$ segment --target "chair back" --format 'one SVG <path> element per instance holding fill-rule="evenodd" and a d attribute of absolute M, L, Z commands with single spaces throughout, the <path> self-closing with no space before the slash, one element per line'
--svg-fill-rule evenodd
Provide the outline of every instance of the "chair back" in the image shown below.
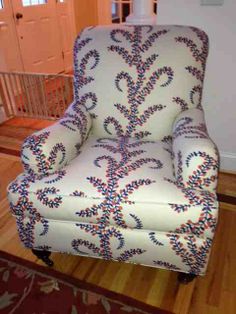
<path fill-rule="evenodd" d="M 194 107 L 201 108 L 201 101 L 206 59 L 208 54 L 208 37 L 203 31 L 197 28 L 185 26 L 161 25 L 151 26 L 110 25 L 85 28 L 77 38 L 74 48 L 74 63 L 75 77 L 74 84 L 76 101 L 86 106 L 93 118 L 93 133 L 100 137 L 120 137 L 120 136 L 141 138 L 151 140 L 162 140 L 171 135 L 174 118 L 182 111 Z"/>

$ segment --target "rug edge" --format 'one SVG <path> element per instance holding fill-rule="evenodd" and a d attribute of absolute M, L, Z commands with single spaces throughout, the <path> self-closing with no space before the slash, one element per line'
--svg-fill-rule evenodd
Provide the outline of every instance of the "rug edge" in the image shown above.
<path fill-rule="evenodd" d="M 37 272 L 44 274 L 48 276 L 55 277 L 64 282 L 68 283 L 81 289 L 88 290 L 93 290 L 92 292 L 102 295 L 109 299 L 109 298 L 114 300 L 120 302 L 124 303 L 133 307 L 135 307 L 143 311 L 147 311 L 151 314 L 174 314 L 174 313 L 164 309 L 147 304 L 143 302 L 117 292 L 111 291 L 105 288 L 96 285 L 92 283 L 86 282 L 80 279 L 75 278 L 67 274 L 62 273 L 57 270 L 53 268 L 49 268 L 46 266 L 39 265 L 33 262 L 29 261 L 25 259 L 0 250 L 0 257 L 4 258 L 10 261 L 32 269 Z M 22 265 L 22 261 L 25 263 Z"/>

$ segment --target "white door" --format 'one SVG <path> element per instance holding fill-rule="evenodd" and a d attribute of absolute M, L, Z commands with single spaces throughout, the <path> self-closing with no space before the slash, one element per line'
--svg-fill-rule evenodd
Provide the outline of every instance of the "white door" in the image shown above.
<path fill-rule="evenodd" d="M 62 46 L 64 61 L 64 68 L 66 72 L 68 72 L 72 71 L 73 65 L 72 67 L 73 61 L 73 46 L 76 35 L 74 16 L 74 10 L 73 1 L 71 0 L 57 0 L 57 6 L 56 4 L 57 14 L 58 26 L 59 26 L 61 42 Z"/>
<path fill-rule="evenodd" d="M 16 33 L 10 0 L 0 0 L 0 71 L 22 71 L 23 69 Z"/>
<path fill-rule="evenodd" d="M 56 0 L 13 0 L 12 3 L 18 39 L 25 72 L 31 72 L 58 73 L 64 71 L 64 66 L 62 50 L 62 46 L 58 29 L 56 7 Z"/>

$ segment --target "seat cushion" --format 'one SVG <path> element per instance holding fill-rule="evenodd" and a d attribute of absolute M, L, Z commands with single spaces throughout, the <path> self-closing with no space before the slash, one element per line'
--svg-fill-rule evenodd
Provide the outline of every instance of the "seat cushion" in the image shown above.
<path fill-rule="evenodd" d="M 147 141 L 124 138 L 117 139 L 111 138 L 98 138 L 91 136 L 83 146 L 78 156 L 62 169 L 47 177 L 35 177 L 24 174 L 20 175 L 9 187 L 9 196 L 13 213 L 18 216 L 28 216 L 37 215 L 46 219 L 97 224 L 101 228 L 110 225 L 118 226 L 124 228 L 129 228 L 193 234 L 200 236 L 212 237 L 217 218 L 217 203 L 215 194 L 205 191 L 186 189 L 177 186 L 174 178 L 171 145 L 168 141 L 164 142 L 158 141 Z"/>

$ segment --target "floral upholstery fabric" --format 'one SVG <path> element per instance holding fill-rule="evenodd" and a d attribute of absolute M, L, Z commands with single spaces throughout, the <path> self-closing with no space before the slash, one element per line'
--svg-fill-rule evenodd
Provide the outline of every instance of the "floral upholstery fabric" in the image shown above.
<path fill-rule="evenodd" d="M 201 104 L 201 97 L 208 43 L 206 34 L 197 28 L 178 26 L 119 26 L 86 28 L 75 41 L 75 99 L 63 118 L 54 125 L 27 138 L 22 147 L 22 160 L 26 170 L 8 188 L 12 213 L 16 218 L 20 239 L 26 247 L 59 251 L 129 262 L 199 274 L 205 273 L 218 216 L 218 206 L 215 190 L 217 181 L 218 157 L 216 147 L 208 136 Z"/>
<path fill-rule="evenodd" d="M 52 126 L 44 129 L 43 132 L 40 131 L 28 137 L 22 145 L 21 158 L 25 171 L 31 174 L 46 175 L 53 173 L 57 170 L 64 166 L 71 160 L 76 157 L 81 146 L 88 135 L 91 128 L 91 117 L 85 108 L 74 102 L 69 107 L 60 122 L 56 123 Z"/>
<path fill-rule="evenodd" d="M 159 140 L 172 135 L 172 127 L 174 119 L 183 110 L 192 108 L 201 107 L 201 101 L 205 64 L 208 53 L 208 37 L 204 32 L 196 28 L 177 26 L 124 26 L 113 26 L 89 28 L 84 30 L 75 44 L 75 95 L 77 102 L 84 104 L 94 118 L 93 125 L 93 131 L 98 137 L 117 136 L 123 136 Z"/>
<path fill-rule="evenodd" d="M 11 187 L 11 196 L 12 204 L 17 204 L 12 209 L 15 215 L 31 216 L 31 211 L 26 209 L 22 213 L 22 206 L 18 207 L 19 191 L 23 186 L 21 182 L 25 182 L 26 187 L 24 193 L 28 193 L 32 205 L 41 216 L 49 219 L 76 222 L 83 222 L 97 224 L 104 220 L 104 225 L 112 225 L 125 228 L 145 229 L 159 231 L 176 231 L 180 233 L 187 232 L 182 226 L 192 219 L 191 233 L 198 235 L 212 237 L 217 215 L 217 206 L 214 193 L 206 191 L 191 190 L 177 186 L 173 174 L 173 165 L 171 157 L 171 145 L 160 142 L 126 139 L 126 143 L 119 143 L 119 140 L 110 138 L 104 139 L 91 136 L 84 144 L 80 154 L 68 165 L 51 175 L 33 178 L 26 174 L 20 175 Z M 119 161 L 125 152 L 117 150 L 117 145 L 125 145 L 128 152 L 131 156 L 139 153 L 139 156 L 133 158 L 121 167 L 117 174 L 104 170 L 110 160 Z M 212 216 L 210 228 L 201 229 L 201 225 L 204 220 L 205 211 Z M 108 194 L 108 188 L 113 185 L 117 187 Z M 115 208 L 115 212 L 110 213 L 104 212 Z M 207 208 L 203 203 L 208 203 Z"/>
<path fill-rule="evenodd" d="M 130 262 L 155 267 L 174 270 L 178 270 L 183 272 L 199 274 L 203 275 L 206 270 L 210 250 L 212 243 L 212 239 L 198 237 L 191 234 L 182 234 L 167 232 L 157 232 L 149 230 L 142 230 L 127 228 L 122 228 L 111 226 L 105 227 L 101 229 L 97 225 L 67 222 L 55 220 L 42 220 L 42 223 L 34 223 L 35 219 L 21 216 L 17 216 L 16 219 L 20 237 L 26 247 L 33 247 L 47 250 L 100 258 L 107 260 L 115 260 L 121 262 Z M 31 228 L 32 224 L 34 224 L 33 233 Z"/>
<path fill-rule="evenodd" d="M 174 164 L 176 176 L 179 185 L 195 189 L 208 190 L 214 192 L 216 188 L 218 169 L 218 152 L 215 144 L 211 141 L 207 132 L 203 111 L 196 109 L 190 109 L 179 114 L 174 124 L 173 133 L 173 152 L 175 156 L 174 160 Z"/>

